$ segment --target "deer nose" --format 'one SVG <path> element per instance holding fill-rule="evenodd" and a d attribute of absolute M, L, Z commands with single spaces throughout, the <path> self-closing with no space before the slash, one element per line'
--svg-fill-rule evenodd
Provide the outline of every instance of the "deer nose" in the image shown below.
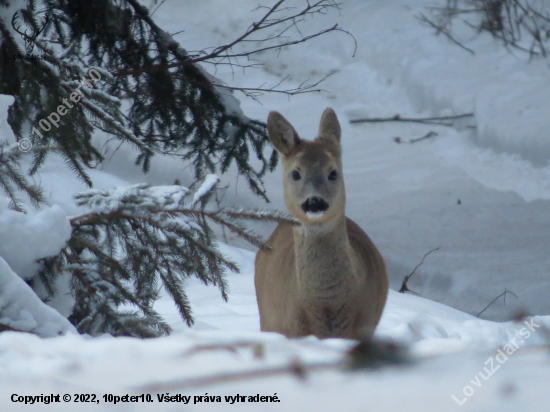
<path fill-rule="evenodd" d="M 325 212 L 329 207 L 328 203 L 323 200 L 322 198 L 316 197 L 311 197 L 306 200 L 301 206 L 304 212 L 310 212 L 314 213 L 321 212 Z"/>

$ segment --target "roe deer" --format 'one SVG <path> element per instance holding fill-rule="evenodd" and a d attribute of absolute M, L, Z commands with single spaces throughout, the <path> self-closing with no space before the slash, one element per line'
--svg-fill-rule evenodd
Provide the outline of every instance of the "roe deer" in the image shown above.
<path fill-rule="evenodd" d="M 388 290 L 388 280 L 384 260 L 375 246 L 363 230 L 354 222 L 345 216 L 345 192 L 340 143 L 341 129 L 335 112 L 328 107 L 322 115 L 318 137 L 313 141 L 301 140 L 289 122 L 278 112 L 270 112 L 267 125 L 269 137 L 273 145 L 283 156 L 283 175 L 284 197 L 289 213 L 300 221 L 301 225 L 293 227 L 287 224 L 279 224 L 267 242 L 272 250 L 259 250 L 255 262 L 255 285 L 260 316 L 261 331 L 276 331 L 290 337 L 314 335 L 320 338 L 338 337 L 353 339 L 371 338 L 379 321 L 386 301 Z"/>

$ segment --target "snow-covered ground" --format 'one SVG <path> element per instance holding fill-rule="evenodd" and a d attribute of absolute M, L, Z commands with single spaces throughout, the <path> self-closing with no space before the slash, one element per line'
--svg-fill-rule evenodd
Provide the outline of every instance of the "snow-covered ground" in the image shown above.
<path fill-rule="evenodd" d="M 277 110 L 289 119 L 303 139 L 315 138 L 321 112 L 329 105 L 337 111 L 342 127 L 348 216 L 361 225 L 378 246 L 387 261 L 392 289 L 396 289 L 429 250 L 441 248 L 427 257 L 408 285 L 422 297 L 391 292 L 376 335 L 409 344 L 413 363 L 367 371 L 345 372 L 338 370 L 352 341 L 307 339 L 295 340 L 260 332 L 253 282 L 254 252 L 221 244 L 222 250 L 241 265 L 241 274 L 228 274 L 229 302 L 223 302 L 217 288 L 207 288 L 197 281 L 189 281 L 187 287 L 197 324 L 191 329 L 185 327 L 167 296 L 156 307 L 175 330 L 170 337 L 145 341 L 110 337 L 86 338 L 72 334 L 48 339 L 8 332 L 0 333 L 0 405 L 2 410 L 233 410 L 412 411 L 546 411 L 548 406 L 545 391 L 550 373 L 549 343 L 550 197 L 550 63 L 510 54 L 487 35 L 478 36 L 459 26 L 456 33 L 477 54 L 472 56 L 422 25 L 413 17 L 437 0 L 345 0 L 341 12 L 317 17 L 303 28 L 313 31 L 336 21 L 355 36 L 359 48 L 353 58 L 354 41 L 342 33 L 328 35 L 281 52 L 259 56 L 265 68 L 242 72 L 220 67 L 214 75 L 235 86 L 275 85 L 288 74 L 288 87 L 335 72 L 321 85 L 327 92 L 297 96 L 265 95 L 260 104 L 243 98 L 241 107 L 250 118 L 266 119 L 269 110 Z M 7 290 L 29 293 L 13 272 L 26 279 L 35 272 L 34 259 L 57 251 L 70 231 L 66 217 L 77 213 L 71 195 L 86 188 L 54 157 L 43 168 L 38 179 L 51 199 L 48 208 L 23 215 L 7 210 L 7 200 L 0 195 L 0 314 L 27 326 L 37 324 L 35 332 L 52 335 L 53 321 L 61 331 L 71 329 L 52 313 L 43 313 L 31 298 L 25 307 L 16 307 Z M 221 1 L 169 0 L 155 13 L 156 22 L 171 32 L 186 30 L 175 38 L 192 51 L 226 42 L 241 33 L 258 13 L 258 0 Z M 133 165 L 136 153 L 122 146 L 101 169 L 89 172 L 98 189 L 137 183 L 170 184 L 177 178 L 188 183 L 192 172 L 177 159 L 156 158 L 147 176 Z M 419 116 L 458 114 L 472 111 L 475 116 L 455 127 L 393 123 L 350 125 L 348 120 L 362 117 Z M 11 402 L 10 397 L 49 394 L 94 394 L 99 403 L 67 403 L 30 405 Z M 232 184 L 223 201 L 227 205 L 266 206 L 231 174 L 221 177 Z M 280 170 L 265 178 L 271 208 L 284 209 Z M 107 403 L 103 395 L 151 394 L 155 403 Z M 280 403 L 229 403 L 223 397 L 238 395 L 278 396 Z M 189 405 L 159 404 L 157 393 L 191 396 Z M 0 138 L 14 139 L 4 119 L 11 98 L 1 97 Z M 479 319 L 474 316 L 506 288 L 518 295 L 497 300 Z M 313 369 L 303 378 L 281 371 L 293 364 Z M 526 324 L 509 321 L 520 309 L 534 315 Z M 194 396 L 221 396 L 221 402 L 194 404 Z M 70 312 L 63 298 L 50 303 L 65 316 Z M 406 143 L 432 131 L 438 136 L 412 144 Z M 274 227 L 266 225 L 255 228 L 267 236 Z M 244 246 L 229 237 L 229 244 Z M 496 350 L 508 351 L 507 359 Z"/>
<path fill-rule="evenodd" d="M 550 318 L 538 316 L 527 320 L 528 324 L 509 322 L 501 323 L 481 320 L 447 306 L 419 297 L 391 292 L 376 336 L 409 344 L 411 363 L 370 370 L 346 371 L 346 352 L 355 343 L 336 339 L 320 341 L 315 338 L 289 340 L 278 334 L 260 332 L 253 282 L 253 252 L 221 244 L 222 251 L 233 258 L 242 268 L 241 273 L 228 276 L 230 295 L 229 303 L 222 302 L 217 287 L 205 287 L 198 281 L 188 281 L 188 291 L 197 321 L 190 331 L 178 317 L 169 298 L 160 299 L 156 307 L 176 331 L 169 337 L 148 340 L 104 337 L 87 338 L 72 334 L 46 340 L 30 334 L 6 332 L 0 334 L 0 403 L 3 411 L 24 411 L 32 409 L 43 411 L 74 410 L 105 411 L 186 410 L 347 411 L 381 410 L 386 411 L 448 411 L 461 409 L 479 411 L 545 411 L 548 405 L 545 391 L 550 369 L 547 347 Z M 59 403 L 28 405 L 10 402 L 12 397 L 42 395 L 60 395 Z M 110 396 L 126 396 L 152 395 L 152 402 L 122 403 L 114 404 Z M 160 402 L 157 395 L 190 396 L 188 405 Z M 279 403 L 251 403 L 247 397 L 258 396 L 277 396 Z M 98 402 L 74 404 L 75 394 L 93 394 Z M 220 396 L 220 402 L 195 402 L 195 397 Z M 224 397 L 246 394 L 246 401 L 233 404 Z M 305 377 L 289 371 L 297 365 L 304 367 Z M 72 401 L 64 402 L 63 395 L 70 395 Z"/>

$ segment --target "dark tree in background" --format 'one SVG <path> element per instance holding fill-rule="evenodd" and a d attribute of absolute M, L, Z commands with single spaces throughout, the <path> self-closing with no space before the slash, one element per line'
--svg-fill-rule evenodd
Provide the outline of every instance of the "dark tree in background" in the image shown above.
<path fill-rule="evenodd" d="M 207 173 L 224 172 L 233 164 L 246 179 L 252 191 L 267 200 L 261 177 L 277 165 L 276 151 L 265 154 L 267 139 L 265 123 L 245 117 L 233 93 L 237 90 L 255 99 L 260 92 L 277 92 L 291 95 L 313 91 L 319 82 L 302 85 L 296 89 L 266 88 L 235 89 L 212 76 L 202 66 L 225 64 L 244 67 L 256 66 L 253 58 L 256 53 L 301 43 L 329 32 L 342 31 L 337 25 L 309 34 L 300 26 L 311 16 L 339 6 L 332 0 L 303 2 L 301 8 L 287 8 L 283 0 L 255 11 L 261 16 L 231 43 L 193 53 L 188 52 L 153 20 L 150 11 L 136 0 L 103 0 L 85 1 L 63 0 L 0 0 L 0 94 L 12 95 L 15 100 L 9 109 L 8 121 L 20 146 L 27 139 L 32 142 L 30 175 L 35 174 L 51 152 L 59 153 L 75 174 L 89 186 L 93 184 L 86 170 L 105 160 L 101 152 L 92 142 L 92 135 L 97 129 L 124 143 L 137 147 L 140 153 L 136 160 L 147 171 L 154 154 L 173 155 L 192 162 L 197 180 L 204 179 Z M 223 274 L 225 268 L 236 268 L 217 251 L 207 220 L 224 226 L 250 241 L 260 245 L 260 240 L 238 223 L 239 219 L 290 221 L 280 214 L 239 210 L 206 212 L 203 207 L 213 185 L 199 192 L 201 202 L 179 203 L 176 211 L 165 209 L 175 200 L 145 188 L 130 190 L 125 197 L 116 192 L 81 194 L 78 198 L 79 205 L 91 207 L 118 195 L 119 207 L 92 212 L 71 220 L 73 234 L 59 255 L 42 259 L 43 268 L 37 277 L 44 285 L 49 297 L 55 295 L 54 281 L 61 273 L 71 273 L 71 289 L 78 301 L 70 318 L 82 332 L 93 333 L 105 331 L 115 334 L 150 336 L 167 333 L 169 329 L 152 309 L 160 281 L 174 299 L 187 323 L 193 322 L 181 280 L 187 276 L 197 276 L 205 282 L 219 285 L 225 298 Z M 15 192 L 22 191 L 37 205 L 45 200 L 40 188 L 31 184 L 18 168 L 21 154 L 16 145 L 0 144 L 0 188 L 10 197 L 13 210 L 25 211 Z M 138 312 L 123 312 L 117 309 L 122 305 L 134 306 Z M 257 170 L 250 165 L 251 155 L 260 160 Z M 25 48 L 35 48 L 32 54 L 25 53 Z"/>

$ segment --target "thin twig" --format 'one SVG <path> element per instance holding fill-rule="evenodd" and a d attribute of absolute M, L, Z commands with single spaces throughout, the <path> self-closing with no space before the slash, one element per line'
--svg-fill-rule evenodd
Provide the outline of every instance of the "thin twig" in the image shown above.
<path fill-rule="evenodd" d="M 435 23 L 430 20 L 421 12 L 420 17 L 416 16 L 416 18 L 422 22 L 436 29 L 436 34 L 443 33 L 447 38 L 460 47 L 475 56 L 475 52 L 471 49 L 467 47 L 460 42 L 452 36 L 450 32 L 444 27 Z"/>
<path fill-rule="evenodd" d="M 273 86 L 268 88 L 260 87 L 255 88 L 251 87 L 236 87 L 220 84 L 216 84 L 216 87 L 227 89 L 229 90 L 241 92 L 247 96 L 255 99 L 265 93 L 276 93 L 285 94 L 288 96 L 293 96 L 299 94 L 318 92 L 326 92 L 326 89 L 316 88 L 319 84 L 323 82 L 334 73 L 330 73 L 312 84 L 306 84 L 307 80 L 294 88 L 288 89 L 278 89 L 277 87 L 283 83 L 288 77 L 283 78 L 280 82 Z"/>
<path fill-rule="evenodd" d="M 166 2 L 166 0 L 162 0 L 158 5 L 150 14 L 151 17 L 155 14 L 158 9 Z"/>
<path fill-rule="evenodd" d="M 419 138 L 412 139 L 408 142 L 412 144 L 413 143 L 424 140 L 429 138 L 438 136 L 437 132 L 431 131 L 425 135 Z"/>
<path fill-rule="evenodd" d="M 529 4 L 529 0 L 452 0 L 447 0 L 447 7 L 426 7 L 432 14 L 431 19 L 422 14 L 416 18 L 422 22 L 436 29 L 436 34 L 443 33 L 456 44 L 469 51 L 466 47 L 452 36 L 452 24 L 454 19 L 461 15 L 472 14 L 476 16 L 475 20 L 471 22 L 463 18 L 462 21 L 478 33 L 485 31 L 490 33 L 494 38 L 500 40 L 504 46 L 509 51 L 513 48 L 520 50 L 529 54 L 530 58 L 537 56 L 547 57 L 550 51 L 546 45 L 550 39 L 548 25 L 550 18 L 545 5 L 539 4 L 535 8 Z M 527 32 L 531 41 L 529 47 L 526 43 L 529 39 L 524 40 L 520 45 L 523 32 Z M 458 8 L 460 3 L 464 8 Z"/>
<path fill-rule="evenodd" d="M 408 280 L 409 280 L 416 271 L 423 263 L 425 258 L 430 254 L 435 251 L 439 250 L 442 247 L 438 247 L 434 249 L 433 249 L 425 254 L 422 259 L 420 263 L 416 266 L 412 272 L 404 278 L 402 285 L 399 291 L 401 293 L 410 292 L 416 295 L 420 295 L 420 294 L 409 289 L 407 285 Z"/>
<path fill-rule="evenodd" d="M 249 58 L 253 55 L 269 50 L 279 50 L 284 47 L 301 43 L 320 36 L 329 32 L 342 32 L 352 37 L 355 45 L 354 55 L 357 48 L 357 41 L 353 35 L 336 24 L 330 27 L 306 36 L 302 35 L 299 39 L 285 41 L 280 44 L 274 44 L 243 52 L 232 52 L 234 46 L 245 42 L 265 43 L 284 37 L 285 32 L 294 27 L 299 31 L 298 23 L 303 22 L 305 17 L 319 13 L 323 13 L 332 8 L 339 9 L 340 4 L 332 0 L 319 0 L 313 3 L 308 3 L 303 9 L 285 17 L 277 18 L 268 18 L 275 13 L 284 9 L 279 8 L 285 0 L 278 0 L 274 5 L 270 7 L 260 20 L 251 24 L 245 32 L 229 43 L 218 47 L 210 52 L 203 50 L 194 55 L 186 54 L 184 58 L 174 63 L 150 66 L 136 69 L 125 69 L 114 72 L 113 76 L 125 76 L 156 71 L 164 71 L 168 69 L 203 62 L 214 64 L 226 64 L 229 59 L 231 65 L 239 66 L 238 58 L 242 57 Z M 277 26 L 278 32 L 274 34 L 269 34 L 259 38 L 250 38 L 259 32 L 265 33 L 265 30 Z M 129 1 L 149 24 L 150 19 L 142 9 L 137 10 L 134 0 Z M 156 29 L 155 24 L 151 28 Z"/>
<path fill-rule="evenodd" d="M 437 132 L 431 131 L 425 135 L 421 137 L 412 139 L 410 139 L 408 143 L 409 143 L 412 144 L 417 142 L 423 140 L 433 137 L 438 136 Z M 397 136 L 392 139 L 398 144 L 405 143 L 407 143 L 407 142 L 402 141 L 401 137 Z"/>
<path fill-rule="evenodd" d="M 503 293 L 502 293 L 495 298 L 480 312 L 475 316 L 478 317 L 487 309 L 498 299 L 502 296 L 504 296 L 504 304 L 505 302 L 505 297 L 507 293 L 509 293 L 513 295 L 514 297 L 518 298 L 518 296 L 514 293 L 512 291 L 508 290 L 505 288 Z"/>
<path fill-rule="evenodd" d="M 366 118 L 354 119 L 350 120 L 350 124 L 367 123 L 394 122 L 404 122 L 417 123 L 449 126 L 453 126 L 453 123 L 449 123 L 441 122 L 443 120 L 451 120 L 463 118 L 470 117 L 474 115 L 474 113 L 467 113 L 463 114 L 452 116 L 427 117 L 423 118 L 408 118 L 402 117 L 398 114 L 392 117 L 384 118 Z"/>

